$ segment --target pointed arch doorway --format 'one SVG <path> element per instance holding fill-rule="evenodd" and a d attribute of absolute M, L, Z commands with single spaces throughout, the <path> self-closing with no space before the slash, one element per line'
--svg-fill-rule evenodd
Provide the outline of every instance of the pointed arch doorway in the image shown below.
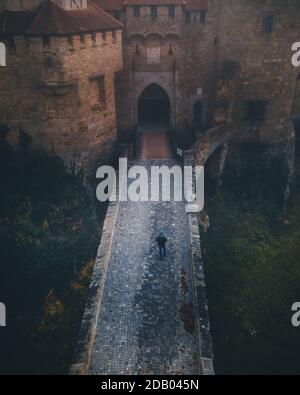
<path fill-rule="evenodd" d="M 157 84 L 153 83 L 146 87 L 142 93 L 139 98 L 138 105 L 138 121 L 140 126 L 147 125 L 157 125 L 168 126 L 170 122 L 170 112 L 171 108 L 169 96 L 163 88 Z"/>

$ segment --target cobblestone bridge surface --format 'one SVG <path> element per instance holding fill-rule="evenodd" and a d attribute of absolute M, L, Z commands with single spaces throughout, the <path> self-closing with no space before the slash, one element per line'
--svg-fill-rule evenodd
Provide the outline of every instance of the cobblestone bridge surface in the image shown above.
<path fill-rule="evenodd" d="M 184 202 L 129 202 L 120 202 L 120 209 L 104 291 L 103 302 L 101 307 L 91 361 L 90 374 L 197 374 L 197 349 L 195 335 L 191 278 L 189 229 Z M 168 255 L 165 260 L 160 261 L 155 239 L 162 229 L 168 238 L 167 249 Z M 137 162 L 146 166 L 167 164 L 171 166 L 177 163 L 170 160 L 149 160 L 144 162 Z"/>

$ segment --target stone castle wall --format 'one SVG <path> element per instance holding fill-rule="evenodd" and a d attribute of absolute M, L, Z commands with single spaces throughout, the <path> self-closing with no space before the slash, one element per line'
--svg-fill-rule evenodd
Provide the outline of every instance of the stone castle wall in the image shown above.
<path fill-rule="evenodd" d="M 291 44 L 298 40 L 300 9 L 298 0 L 209 0 L 207 13 L 192 12 L 189 24 L 185 18 L 185 7 L 176 4 L 174 16 L 170 16 L 168 6 L 157 6 L 157 18 L 151 17 L 151 8 L 141 1 L 140 16 L 136 18 L 133 6 L 124 6 L 119 19 L 124 23 L 123 36 L 119 30 L 114 37 L 112 32 L 97 33 L 96 38 L 86 34 L 84 40 L 75 35 L 71 45 L 67 37 L 50 37 L 50 44 L 44 45 L 41 38 L 15 37 L 15 48 L 9 48 L 8 67 L 0 69 L 0 122 L 8 123 L 12 130 L 9 137 L 15 141 L 19 126 L 33 136 L 35 144 L 42 147 L 52 147 L 69 162 L 82 163 L 94 154 L 98 156 L 110 151 L 117 137 L 117 129 L 121 138 L 125 131 L 133 131 L 138 121 L 138 100 L 144 89 L 152 83 L 160 85 L 169 96 L 171 112 L 170 116 L 172 127 L 184 136 L 188 127 L 200 132 L 222 123 L 229 123 L 231 131 L 231 146 L 228 158 L 234 157 L 234 161 L 238 161 L 238 145 L 247 142 L 262 142 L 268 144 L 270 156 L 276 156 L 282 151 L 292 163 L 294 132 L 291 121 L 298 71 L 291 63 Z M 265 102 L 264 120 L 254 121 L 247 119 L 249 101 Z M 195 124 L 195 106 L 201 102 L 201 128 Z M 265 19 L 268 15 L 273 17 L 272 33 L 264 31 Z M 96 98 L 103 87 L 100 76 L 105 76 L 105 103 Z M 115 98 L 114 81 L 118 92 Z"/>
<path fill-rule="evenodd" d="M 79 166 L 100 159 L 112 149 L 117 137 L 115 102 L 115 73 L 122 69 L 122 40 L 121 31 L 108 31 L 94 35 L 88 34 L 82 36 L 76 35 L 71 38 L 65 37 L 51 37 L 45 44 L 41 37 L 15 37 L 15 47 L 8 49 L 7 67 L 0 69 L 0 123 L 6 123 L 10 128 L 9 138 L 12 142 L 16 142 L 20 127 L 33 138 L 33 145 L 40 148 L 52 149 L 69 164 L 75 163 Z"/>
<path fill-rule="evenodd" d="M 224 63 L 230 61 L 238 64 L 240 72 L 235 78 L 236 87 L 234 101 L 234 109 L 232 119 L 232 138 L 235 142 L 242 141 L 260 141 L 267 144 L 274 144 L 274 154 L 278 149 L 278 145 L 282 144 L 284 150 L 294 138 L 294 133 L 291 121 L 291 117 L 298 71 L 291 65 L 291 47 L 294 42 L 299 40 L 299 24 L 300 10 L 299 3 L 295 0 L 264 1 L 256 0 L 251 2 L 238 0 L 228 1 L 221 1 L 219 32 L 218 36 L 219 44 L 218 56 L 219 62 L 219 74 Z M 249 122 L 245 117 L 246 108 L 248 100 L 252 100 L 265 102 L 265 119 L 261 122 Z M 264 31 L 264 19 L 273 15 L 273 25 L 272 32 Z"/>
<path fill-rule="evenodd" d="M 157 19 L 151 18 L 150 6 L 140 6 L 140 17 L 134 17 L 133 7 L 126 7 L 124 36 L 124 69 L 121 74 L 120 90 L 122 99 L 118 106 L 118 118 L 120 129 L 133 128 L 137 122 L 137 114 L 138 100 L 141 93 L 150 83 L 158 83 L 168 94 L 171 104 L 171 122 L 173 127 L 181 129 L 188 123 L 192 123 L 193 115 L 192 107 L 195 101 L 200 99 L 205 101 L 205 108 L 207 120 L 210 110 L 207 104 L 207 99 L 211 94 L 215 78 L 215 50 L 214 46 L 215 26 L 214 10 L 208 13 L 206 22 L 197 21 L 186 24 L 184 18 L 184 11 L 181 6 L 175 6 L 175 17 L 168 16 L 168 6 L 159 6 Z M 158 60 L 156 64 L 149 59 L 149 52 L 152 50 L 156 51 Z"/>
<path fill-rule="evenodd" d="M 194 19 L 192 14 L 190 23 L 186 23 L 184 7 L 176 6 L 175 17 L 169 17 L 167 6 L 159 6 L 157 19 L 151 18 L 150 7 L 140 6 L 140 17 L 134 17 L 133 7 L 126 7 L 122 17 L 125 24 L 124 35 L 124 53 L 125 65 L 120 77 L 119 87 L 121 94 L 118 103 L 118 123 L 120 130 L 132 129 L 137 122 L 137 106 L 140 92 L 152 82 L 160 84 L 168 94 L 171 102 L 171 125 L 185 134 L 185 129 L 194 123 L 194 104 L 200 101 L 202 105 L 202 127 L 207 129 L 222 122 L 228 122 L 231 127 L 231 140 L 233 149 L 229 149 L 229 161 L 232 152 L 234 161 L 238 160 L 236 147 L 243 142 L 259 141 L 269 146 L 269 157 L 276 156 L 283 152 L 292 163 L 294 133 L 291 117 L 298 71 L 291 65 L 291 44 L 299 40 L 298 31 L 300 12 L 299 3 L 295 0 L 255 0 L 250 2 L 245 0 L 209 0 L 205 20 Z M 265 102 L 264 120 L 256 121 L 247 119 L 247 108 L 249 101 Z M 150 48 L 155 48 L 160 51 L 160 61 L 155 65 L 149 63 L 147 57 Z M 267 16 L 273 16 L 272 32 L 264 31 Z"/>

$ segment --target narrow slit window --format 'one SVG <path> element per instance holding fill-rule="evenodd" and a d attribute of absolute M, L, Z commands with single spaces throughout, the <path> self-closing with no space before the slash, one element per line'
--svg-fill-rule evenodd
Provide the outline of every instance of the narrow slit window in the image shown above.
<path fill-rule="evenodd" d="M 151 17 L 152 19 L 156 19 L 157 17 L 157 6 L 151 6 Z"/>
<path fill-rule="evenodd" d="M 134 17 L 140 17 L 140 6 L 135 6 L 134 5 L 133 10 Z"/>
<path fill-rule="evenodd" d="M 207 23 L 206 22 L 206 13 L 207 15 L 206 11 L 201 11 L 200 14 L 200 22 L 203 24 Z"/>
<path fill-rule="evenodd" d="M 272 15 L 268 15 L 264 17 L 263 24 L 263 32 L 266 33 L 272 33 L 273 31 L 274 20 L 274 16 Z"/>
<path fill-rule="evenodd" d="M 99 76 L 90 78 L 90 85 L 89 89 L 90 93 L 90 97 L 92 108 L 96 108 L 100 105 L 105 105 L 106 103 L 105 81 L 105 79 L 104 74 L 103 76 Z"/>
<path fill-rule="evenodd" d="M 168 14 L 170 18 L 174 18 L 175 16 L 175 7 L 174 5 L 170 5 L 168 8 Z"/>
<path fill-rule="evenodd" d="M 190 11 L 186 11 L 185 14 L 185 21 L 186 23 L 190 23 L 191 21 L 191 12 Z"/>
<path fill-rule="evenodd" d="M 245 113 L 245 120 L 249 121 L 250 122 L 261 122 L 265 121 L 266 114 L 267 102 L 263 101 L 252 100 L 248 100 L 245 104 L 246 104 Z"/>
<path fill-rule="evenodd" d="M 49 36 L 46 35 L 42 37 L 43 48 L 48 48 L 50 45 L 50 40 Z"/>
<path fill-rule="evenodd" d="M 82 46 L 86 45 L 85 44 L 85 34 L 83 33 L 81 34 L 80 35 L 80 41 Z"/>

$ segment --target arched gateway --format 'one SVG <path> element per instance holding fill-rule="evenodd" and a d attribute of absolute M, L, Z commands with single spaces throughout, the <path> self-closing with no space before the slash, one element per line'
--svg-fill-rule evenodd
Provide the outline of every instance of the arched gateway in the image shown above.
<path fill-rule="evenodd" d="M 158 85 L 159 84 L 152 83 L 144 90 L 140 96 L 138 103 L 138 121 L 140 125 L 147 124 L 158 124 L 168 126 L 170 121 L 170 101 L 168 95 L 165 90 Z"/>

